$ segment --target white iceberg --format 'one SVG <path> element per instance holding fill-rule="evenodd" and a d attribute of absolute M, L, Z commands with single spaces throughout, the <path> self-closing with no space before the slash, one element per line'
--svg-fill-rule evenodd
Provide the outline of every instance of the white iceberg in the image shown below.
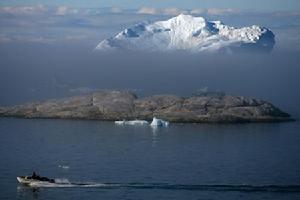
<path fill-rule="evenodd" d="M 115 124 L 118 125 L 125 125 L 125 122 L 127 121 L 123 120 L 121 121 L 115 121 Z"/>
<path fill-rule="evenodd" d="M 153 127 L 168 127 L 169 126 L 169 122 L 167 121 L 161 120 L 163 119 L 157 119 L 159 118 L 154 117 L 150 125 Z"/>
<path fill-rule="evenodd" d="M 104 51 L 116 49 L 121 50 L 154 51 L 152 52 L 160 51 L 164 52 L 169 51 L 183 50 L 195 53 L 200 52 L 240 52 L 241 50 L 271 52 L 275 44 L 275 36 L 272 31 L 267 28 L 255 25 L 248 27 L 237 28 L 226 25 L 218 21 L 209 21 L 202 17 L 194 17 L 194 16 L 182 14 L 165 21 L 145 22 L 137 24 L 122 31 L 118 34 L 99 43 L 95 49 Z"/>
<path fill-rule="evenodd" d="M 132 120 L 128 121 L 125 120 L 121 121 L 115 121 L 115 124 L 118 125 L 135 125 L 142 126 L 149 125 L 149 123 L 147 121 L 143 120 Z"/>
<path fill-rule="evenodd" d="M 145 126 L 149 125 L 149 122 L 144 120 L 124 120 L 120 121 L 115 121 L 115 124 L 118 125 L 124 125 L 141 126 Z M 161 120 L 163 119 L 157 119 L 159 118 L 154 117 L 150 125 L 153 127 L 167 127 L 169 126 L 169 122 L 167 121 Z"/>

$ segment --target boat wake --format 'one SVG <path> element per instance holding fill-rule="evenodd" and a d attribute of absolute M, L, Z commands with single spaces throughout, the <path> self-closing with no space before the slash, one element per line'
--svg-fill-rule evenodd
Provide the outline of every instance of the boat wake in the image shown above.
<path fill-rule="evenodd" d="M 247 192 L 270 192 L 289 193 L 293 192 L 296 193 L 300 193 L 300 185 L 249 185 L 245 184 L 241 185 L 205 185 L 207 184 L 199 185 L 189 185 L 179 184 L 157 183 L 106 183 L 84 182 L 71 182 L 66 179 L 56 179 L 55 183 L 41 182 L 34 182 L 29 184 L 28 186 L 36 188 L 41 188 L 39 187 L 48 188 L 46 187 L 53 188 L 72 188 L 76 187 L 81 188 L 90 188 L 113 189 L 148 189 L 171 190 L 181 190 L 204 191 L 220 191 L 224 192 L 228 191 Z"/>

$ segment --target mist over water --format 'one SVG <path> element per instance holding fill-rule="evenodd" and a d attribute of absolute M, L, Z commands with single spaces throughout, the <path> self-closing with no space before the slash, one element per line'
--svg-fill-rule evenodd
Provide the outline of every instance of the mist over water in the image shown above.
<path fill-rule="evenodd" d="M 190 95 L 205 87 L 210 91 L 219 91 L 231 94 L 255 97 L 267 100 L 273 103 L 296 118 L 300 117 L 300 108 L 299 104 L 300 96 L 298 89 L 300 82 L 298 75 L 300 71 L 299 46 L 300 21 L 298 15 L 286 12 L 244 12 L 220 15 L 198 14 L 210 21 L 220 20 L 225 24 L 236 27 L 250 26 L 254 24 L 264 27 L 270 28 L 275 35 L 276 44 L 272 53 L 268 54 L 251 54 L 207 55 L 195 54 L 189 55 L 182 52 L 163 54 L 132 52 L 125 52 L 101 53 L 93 50 L 101 40 L 113 36 L 126 28 L 143 21 L 169 20 L 170 16 L 160 15 L 146 15 L 129 12 L 109 14 L 104 10 L 99 14 L 57 16 L 51 14 L 51 10 L 39 16 L 33 15 L 9 15 L 2 12 L 0 23 L 0 38 L 8 39 L 6 43 L 0 40 L 0 106 L 19 104 L 26 102 L 69 96 L 90 92 L 101 89 L 127 89 L 132 90 L 139 96 L 145 96 L 162 93 L 168 93 L 182 95 Z M 37 23 L 32 23 L 33 19 Z"/>
<path fill-rule="evenodd" d="M 131 90 L 141 97 L 156 94 L 167 93 L 188 96 L 204 88 L 213 91 L 224 92 L 230 94 L 260 98 L 271 102 L 296 118 L 300 116 L 300 107 L 298 103 L 300 99 L 298 88 L 300 81 L 298 77 L 300 70 L 299 66 L 300 60 L 296 51 L 275 51 L 270 54 L 189 54 L 181 52 L 163 54 L 132 52 L 117 52 L 103 53 L 96 51 L 91 47 L 87 45 L 72 44 L 64 45 L 41 45 L 16 44 L 16 45 L 1 45 L 0 50 L 1 57 L 0 64 L 0 88 L 1 94 L 0 105 L 11 105 L 54 98 L 77 95 L 103 89 L 110 89 Z"/>

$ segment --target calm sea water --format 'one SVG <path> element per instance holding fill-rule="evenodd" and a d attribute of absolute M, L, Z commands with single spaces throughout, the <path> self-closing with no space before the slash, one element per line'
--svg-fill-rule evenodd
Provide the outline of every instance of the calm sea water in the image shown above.
<path fill-rule="evenodd" d="M 173 124 L 168 128 L 162 128 L 154 130 L 149 127 L 124 127 L 116 126 L 110 122 L 65 120 L 26 119 L 0 118 L 0 199 L 128 199 L 221 199 L 225 200 L 242 199 L 281 199 L 300 199 L 300 122 L 272 124 L 235 124 L 231 125 L 187 124 Z M 52 177 L 59 181 L 68 184 L 40 185 L 36 188 L 25 187 L 17 183 L 16 176 L 29 174 L 34 170 L 44 176 Z"/>

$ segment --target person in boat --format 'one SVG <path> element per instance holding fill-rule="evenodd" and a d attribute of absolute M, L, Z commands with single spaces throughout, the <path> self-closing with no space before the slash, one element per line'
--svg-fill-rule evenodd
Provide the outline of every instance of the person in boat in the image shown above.
<path fill-rule="evenodd" d="M 31 178 L 32 179 L 38 180 L 41 181 L 46 181 L 51 183 L 55 183 L 55 180 L 54 179 L 50 179 L 46 177 L 42 177 L 38 175 L 33 171 Z"/>
<path fill-rule="evenodd" d="M 36 179 L 39 180 L 41 177 L 36 174 L 34 170 L 31 177 L 32 179 Z"/>

